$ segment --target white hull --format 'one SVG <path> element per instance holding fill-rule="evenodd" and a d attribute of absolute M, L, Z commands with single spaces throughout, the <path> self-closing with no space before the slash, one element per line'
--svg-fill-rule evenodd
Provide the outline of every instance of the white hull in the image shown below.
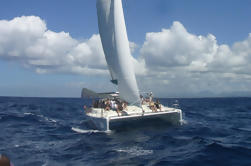
<path fill-rule="evenodd" d="M 123 125 L 127 125 L 131 123 L 142 121 L 151 121 L 162 122 L 175 125 L 180 124 L 182 124 L 182 111 L 179 109 L 167 107 L 162 106 L 161 112 L 159 109 L 157 112 L 153 112 L 148 106 L 144 105 L 143 105 L 141 109 L 140 107 L 134 106 L 128 106 L 126 110 L 123 111 L 123 115 L 118 116 L 117 112 L 112 110 L 106 111 L 104 109 L 100 108 L 91 108 L 90 112 L 86 113 L 87 116 L 98 130 L 110 130 L 115 129 Z M 144 113 L 142 112 L 142 108 L 143 108 L 144 109 Z"/>

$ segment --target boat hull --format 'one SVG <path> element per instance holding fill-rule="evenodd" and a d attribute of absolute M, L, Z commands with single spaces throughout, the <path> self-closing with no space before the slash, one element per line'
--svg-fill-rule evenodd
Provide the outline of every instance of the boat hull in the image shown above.
<path fill-rule="evenodd" d="M 123 129 L 125 125 L 127 127 L 125 128 L 145 127 L 149 127 L 163 125 L 180 125 L 182 121 L 182 116 L 181 112 L 177 110 L 178 111 L 170 112 L 166 112 L 150 113 L 142 115 L 136 116 L 127 116 L 122 118 L 110 119 L 109 122 L 109 128 L 112 130 L 116 130 Z"/>
<path fill-rule="evenodd" d="M 158 124 L 178 125 L 182 124 L 182 111 L 179 109 L 169 108 L 169 110 L 168 111 L 150 112 L 140 112 L 128 114 L 129 115 L 119 116 L 115 115 L 111 116 L 104 116 L 103 112 L 101 116 L 96 116 L 99 114 L 92 115 L 94 114 L 90 115 L 86 114 L 92 124 L 96 129 L 103 130 L 115 130 L 123 128 L 125 126 L 134 126 L 132 127 L 141 126 L 147 126 L 147 125 L 151 126 L 157 124 Z"/>

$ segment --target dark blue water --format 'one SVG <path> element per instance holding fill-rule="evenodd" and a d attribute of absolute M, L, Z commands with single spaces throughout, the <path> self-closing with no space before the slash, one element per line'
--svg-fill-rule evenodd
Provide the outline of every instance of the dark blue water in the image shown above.
<path fill-rule="evenodd" d="M 79 99 L 55 98 L 16 98 L 0 97 L 0 153 L 6 154 L 16 166 L 30 166 L 41 165 L 45 166 L 70 165 L 144 165 L 207 166 L 223 165 L 232 166 L 251 166 L 251 98 L 227 98 L 193 99 L 162 99 L 161 102 L 166 105 L 171 105 L 178 100 L 180 107 L 184 112 L 186 123 L 181 126 L 151 126 L 126 128 L 110 133 L 106 133 L 94 131 L 89 128 L 82 110 L 82 106 L 91 102 L 90 100 Z"/>

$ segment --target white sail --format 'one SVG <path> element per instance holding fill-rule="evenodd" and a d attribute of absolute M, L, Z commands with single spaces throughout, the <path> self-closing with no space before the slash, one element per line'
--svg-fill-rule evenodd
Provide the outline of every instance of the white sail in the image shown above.
<path fill-rule="evenodd" d="M 124 18 L 122 4 L 121 0 L 97 0 L 97 9 L 99 30 L 103 48 L 110 73 L 112 78 L 112 82 L 118 84 L 118 89 L 120 93 L 120 97 L 129 103 L 133 104 L 138 105 L 140 104 L 138 88 L 132 63 L 129 45 Z"/>

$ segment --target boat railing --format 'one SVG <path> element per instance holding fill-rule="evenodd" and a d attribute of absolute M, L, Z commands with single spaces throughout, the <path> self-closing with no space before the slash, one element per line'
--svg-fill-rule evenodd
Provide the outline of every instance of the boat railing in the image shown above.
<path fill-rule="evenodd" d="M 135 113 L 131 113 L 127 115 L 121 115 L 124 116 L 131 116 L 140 115 L 145 116 L 143 115 L 149 114 L 160 113 L 174 111 L 178 109 L 175 108 L 171 108 L 171 110 L 165 110 L 154 112 L 149 112 Z M 115 116 L 109 116 L 108 118 L 120 117 L 117 115 Z"/>

